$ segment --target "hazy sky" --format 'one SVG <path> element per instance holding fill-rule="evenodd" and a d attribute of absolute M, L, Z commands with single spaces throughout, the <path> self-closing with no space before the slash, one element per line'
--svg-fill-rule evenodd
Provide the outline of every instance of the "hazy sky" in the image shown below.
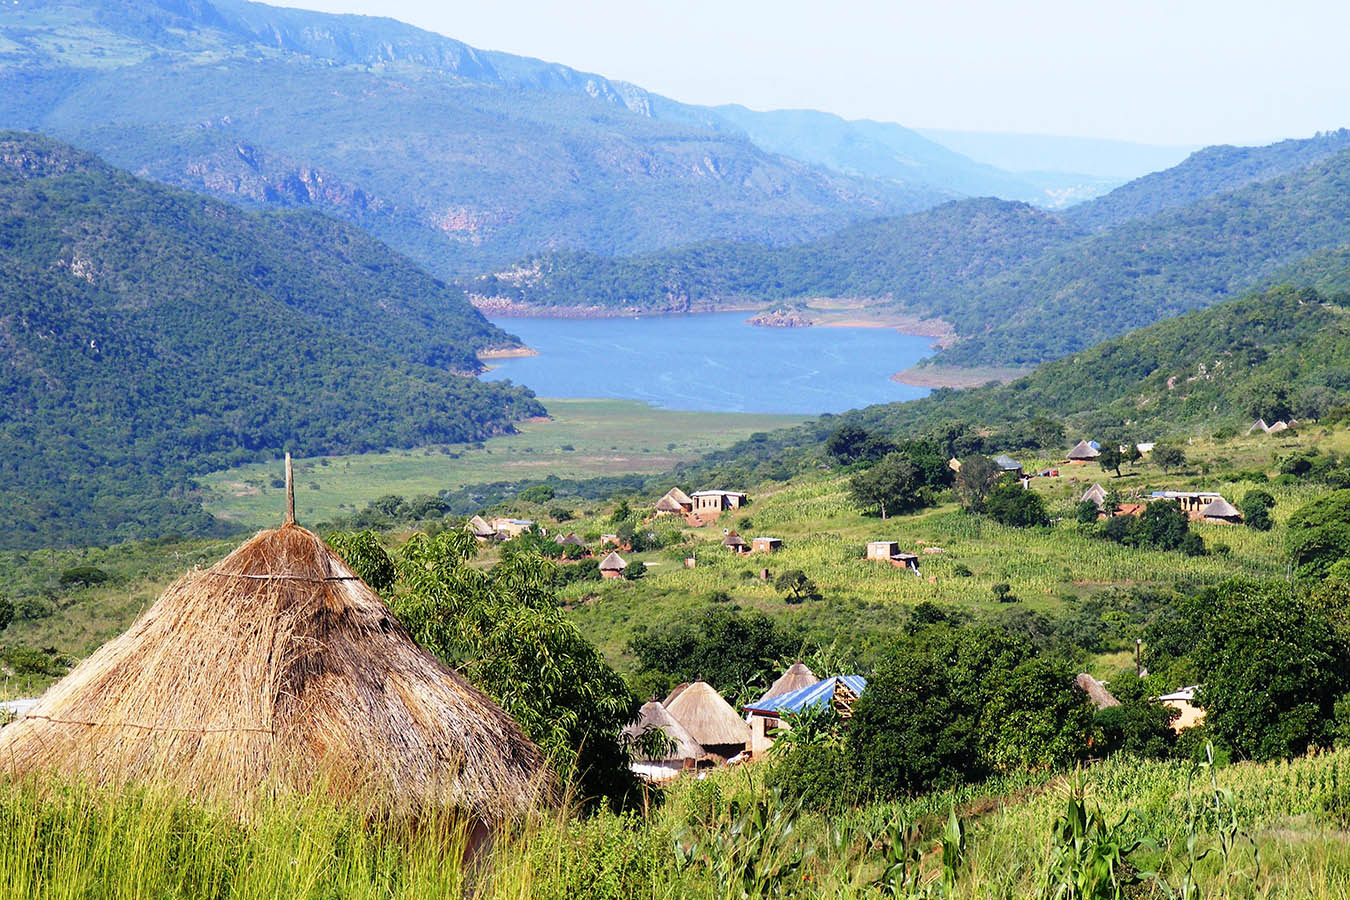
<path fill-rule="evenodd" d="M 1350 2 L 1343 0 L 1138 0 L 1110 3 L 1093 0 L 927 0 L 923 2 L 862 0 L 686 0 L 677 3 L 636 0 L 479 0 L 471 3 L 428 0 L 271 0 L 274 4 L 389 16 L 486 48 L 539 57 L 637 84 L 681 101 L 704 104 L 739 103 L 758 109 L 805 107 L 919 127 L 1077 135 L 1171 144 L 1254 143 L 1350 125 L 1350 59 L 1344 43 L 1350 34 Z"/>

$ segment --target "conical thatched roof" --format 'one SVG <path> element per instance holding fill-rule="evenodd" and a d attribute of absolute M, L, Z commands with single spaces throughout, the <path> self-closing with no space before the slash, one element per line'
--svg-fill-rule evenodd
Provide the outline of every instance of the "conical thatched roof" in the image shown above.
<path fill-rule="evenodd" d="M 638 719 L 624 729 L 623 733 L 632 739 L 636 739 L 644 732 L 652 728 L 660 728 L 674 741 L 676 746 L 673 752 L 650 762 L 689 759 L 700 759 L 705 755 L 705 751 L 686 729 L 668 712 L 662 703 L 654 700 L 643 705 L 640 709 Z"/>
<path fill-rule="evenodd" d="M 770 698 L 782 695 L 816 683 L 820 681 L 803 662 L 797 661 L 787 668 L 781 676 L 773 683 L 755 705 L 761 705 Z"/>
<path fill-rule="evenodd" d="M 478 515 L 474 515 L 468 521 L 467 526 L 471 532 L 475 537 L 486 538 L 491 538 L 496 536 L 497 532 L 493 527 Z"/>
<path fill-rule="evenodd" d="M 665 497 L 669 498 L 682 505 L 691 505 L 693 502 L 692 498 L 678 487 L 673 487 L 666 493 Z"/>
<path fill-rule="evenodd" d="M 1105 686 L 1087 673 L 1079 673 L 1075 679 L 1078 686 L 1087 693 L 1088 697 L 1098 710 L 1121 705 L 1119 700 L 1109 693 Z"/>
<path fill-rule="evenodd" d="M 1222 497 L 1218 497 L 1208 503 L 1200 509 L 1200 515 L 1205 518 L 1237 519 L 1242 517 L 1239 510 Z"/>
<path fill-rule="evenodd" d="M 654 508 L 657 512 L 679 512 L 683 510 L 678 502 L 668 496 L 664 496 L 657 501 Z"/>
<path fill-rule="evenodd" d="M 627 568 L 628 563 L 624 560 L 615 552 L 611 551 L 599 564 L 600 571 L 622 571 Z"/>
<path fill-rule="evenodd" d="M 1100 451 L 1093 447 L 1085 440 L 1082 440 L 1070 450 L 1067 455 L 1067 459 L 1074 460 L 1085 460 L 1094 459 L 1100 456 Z"/>
<path fill-rule="evenodd" d="M 1107 494 L 1105 490 L 1100 484 L 1095 483 L 1080 497 L 1080 502 L 1091 502 L 1100 508 L 1105 505 Z"/>
<path fill-rule="evenodd" d="M 174 584 L 124 634 L 107 643 L 50 690 L 27 716 L 0 732 L 0 772 L 41 774 L 51 770 L 101 783 L 156 780 L 195 796 L 241 800 L 263 791 L 316 789 L 398 811 L 451 805 L 493 820 L 533 803 L 541 786 L 541 755 L 514 720 L 485 695 L 416 644 L 382 601 L 315 534 L 292 523 L 256 535 L 211 569 L 193 571 Z"/>
<path fill-rule="evenodd" d="M 704 681 L 696 681 L 674 694 L 665 706 L 669 714 L 679 721 L 698 743 L 706 747 L 714 745 L 746 744 L 750 738 L 749 726 L 734 709 L 711 685 Z"/>
<path fill-rule="evenodd" d="M 735 548 L 739 548 L 747 546 L 747 542 L 735 531 L 729 531 L 724 538 L 722 542 L 723 546 Z"/>

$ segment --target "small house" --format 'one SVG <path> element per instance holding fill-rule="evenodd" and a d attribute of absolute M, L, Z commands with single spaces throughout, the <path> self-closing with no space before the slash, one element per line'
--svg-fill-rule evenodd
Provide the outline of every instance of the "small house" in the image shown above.
<path fill-rule="evenodd" d="M 518 536 L 535 525 L 535 521 L 529 520 L 504 517 L 493 518 L 489 523 L 500 538 L 507 539 L 512 539 Z"/>
<path fill-rule="evenodd" d="M 703 748 L 659 701 L 653 700 L 641 706 L 637 720 L 623 729 L 623 735 L 634 748 L 630 769 L 644 780 L 655 782 L 667 781 L 676 777 L 682 772 L 696 767 L 707 755 Z M 645 735 L 654 730 L 660 730 L 672 745 L 666 752 L 659 755 L 649 755 L 642 750 L 638 742 Z"/>
<path fill-rule="evenodd" d="M 1184 491 L 1165 490 L 1150 492 L 1149 501 L 1164 500 L 1171 500 L 1176 501 L 1183 511 L 1187 512 L 1193 520 L 1199 518 L 1201 509 L 1214 501 L 1223 499 L 1220 494 L 1210 491 Z"/>
<path fill-rule="evenodd" d="M 1273 434 L 1282 432 L 1290 428 L 1290 424 L 1282 420 L 1272 423 L 1268 430 L 1268 433 Z"/>
<path fill-rule="evenodd" d="M 1259 431 L 1263 433 L 1269 433 L 1271 427 L 1261 417 L 1250 426 L 1246 433 L 1249 435 L 1255 432 Z"/>
<path fill-rule="evenodd" d="M 1097 506 L 1098 510 L 1102 510 L 1105 506 L 1107 497 L 1107 493 L 1103 487 L 1098 483 L 1094 483 L 1080 498 L 1080 502 L 1091 502 Z"/>
<path fill-rule="evenodd" d="M 668 712 L 706 752 L 723 761 L 740 754 L 747 749 L 750 739 L 750 726 L 712 686 L 703 680 L 676 687 L 663 704 Z"/>
<path fill-rule="evenodd" d="M 585 546 L 585 542 L 573 532 L 569 532 L 565 535 L 560 535 L 555 537 L 555 543 L 563 547 L 570 546 Z"/>
<path fill-rule="evenodd" d="M 714 518 L 724 511 L 737 509 L 746 504 L 748 496 L 742 492 L 736 492 L 717 489 L 695 491 L 692 496 L 693 512 L 705 518 L 710 517 Z"/>
<path fill-rule="evenodd" d="M 948 460 L 947 467 L 954 472 L 959 472 L 961 469 L 961 463 L 957 458 L 953 457 Z"/>
<path fill-rule="evenodd" d="M 612 546 L 625 551 L 631 550 L 631 545 L 625 542 L 616 534 L 601 534 L 599 538 L 599 544 L 601 548 L 608 546 Z"/>
<path fill-rule="evenodd" d="M 612 551 L 599 563 L 599 569 L 600 573 L 603 578 L 619 578 L 623 576 L 624 571 L 629 564 L 619 556 L 617 552 Z"/>
<path fill-rule="evenodd" d="M 751 546 L 751 552 L 773 553 L 781 549 L 784 544 L 780 538 L 764 536 L 757 536 L 752 539 Z"/>
<path fill-rule="evenodd" d="M 886 562 L 896 567 L 909 569 L 918 574 L 919 570 L 919 557 L 914 554 L 900 551 L 898 541 L 874 541 L 867 544 L 866 553 L 866 559 L 873 561 Z"/>
<path fill-rule="evenodd" d="M 1081 673 L 1076 676 L 1075 681 L 1078 687 L 1084 691 L 1097 710 L 1121 705 L 1120 701 L 1111 694 L 1103 683 L 1098 681 L 1087 673 Z"/>
<path fill-rule="evenodd" d="M 1135 444 L 1135 448 L 1141 455 L 1145 455 L 1151 453 L 1155 446 L 1155 442 L 1140 442 Z"/>
<path fill-rule="evenodd" d="M 792 663 L 751 707 L 768 708 L 770 700 L 816 684 L 820 679 L 801 661 Z M 746 713 L 751 729 L 751 741 L 750 748 L 753 754 L 757 756 L 767 751 L 773 743 L 770 733 L 781 726 L 781 722 L 775 715 Z"/>
<path fill-rule="evenodd" d="M 673 487 L 656 502 L 655 511 L 657 516 L 674 515 L 685 515 L 693 512 L 694 500 L 677 487 Z"/>
<path fill-rule="evenodd" d="M 1222 497 L 1218 497 L 1200 508 L 1198 517 L 1205 522 L 1219 524 L 1239 524 L 1243 521 L 1240 511 Z"/>
<path fill-rule="evenodd" d="M 746 541 L 742 538 L 734 531 L 727 531 L 721 544 L 738 554 L 749 553 L 749 546 Z"/>
<path fill-rule="evenodd" d="M 1091 443 L 1086 440 L 1082 440 L 1071 449 L 1066 456 L 1067 461 L 1074 463 L 1085 463 L 1097 459 L 1100 455 L 1100 450 Z"/>
<path fill-rule="evenodd" d="M 767 735 L 775 729 L 783 727 L 782 718 L 785 713 L 796 714 L 830 704 L 841 719 L 851 718 L 853 706 L 866 688 L 866 678 L 858 675 L 845 675 L 826 678 L 784 694 L 766 697 L 745 707 L 750 720 L 752 734 L 759 733 L 764 735 L 759 742 L 772 746 L 773 740 Z"/>
<path fill-rule="evenodd" d="M 475 539 L 481 542 L 487 542 L 495 540 L 499 537 L 498 531 L 478 515 L 474 515 L 468 521 L 466 526 Z"/>
<path fill-rule="evenodd" d="M 1023 467 L 1018 461 L 1005 454 L 1000 454 L 993 459 L 995 463 L 1003 473 L 1011 474 L 1020 479 L 1023 473 Z"/>
<path fill-rule="evenodd" d="M 1205 710 L 1195 703 L 1195 694 L 1200 689 L 1199 684 L 1181 688 L 1171 693 L 1163 695 L 1157 698 L 1163 705 L 1178 710 L 1180 715 L 1172 721 L 1172 727 L 1174 731 L 1179 732 L 1185 729 L 1203 723 L 1205 716 Z"/>

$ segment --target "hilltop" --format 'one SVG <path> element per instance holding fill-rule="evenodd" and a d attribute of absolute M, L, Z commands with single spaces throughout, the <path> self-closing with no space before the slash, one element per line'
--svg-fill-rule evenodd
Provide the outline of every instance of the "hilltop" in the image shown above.
<path fill-rule="evenodd" d="M 84 152 L 39 136 L 0 134 L 0 364 L 0 535 L 7 546 L 68 545 L 176 531 L 195 534 L 218 527 L 192 499 L 192 475 L 294 449 L 308 453 L 343 452 L 476 439 L 510 429 L 514 420 L 544 412 L 531 393 L 507 384 L 483 383 L 460 374 L 478 371 L 477 350 L 518 343 L 482 318 L 461 295 L 353 227 L 309 213 L 258 215 L 118 171 Z"/>

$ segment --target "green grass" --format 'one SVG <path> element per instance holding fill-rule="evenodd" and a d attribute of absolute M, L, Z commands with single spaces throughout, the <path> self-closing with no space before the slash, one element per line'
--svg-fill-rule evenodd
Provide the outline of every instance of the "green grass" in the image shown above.
<path fill-rule="evenodd" d="M 752 434 L 801 422 L 801 416 L 667 411 L 635 401 L 600 399 L 552 399 L 544 401 L 552 419 L 520 423 L 518 434 L 501 436 L 485 443 L 299 460 L 296 464 L 297 510 L 300 517 L 309 522 L 327 521 L 363 508 L 370 500 L 386 495 L 418 496 L 477 483 L 558 476 L 568 478 L 660 472 L 712 450 L 725 447 Z M 258 528 L 276 523 L 283 506 L 283 491 L 270 485 L 281 474 L 278 464 L 253 464 L 215 473 L 202 479 L 206 509 L 219 517 Z"/>
<path fill-rule="evenodd" d="M 414 825 L 375 821 L 321 796 L 282 796 L 253 802 L 243 819 L 187 800 L 162 787 L 102 791 L 75 784 L 0 781 L 0 900 L 12 898 L 316 898 L 593 898 L 597 900 L 712 900 L 725 897 L 858 898 L 882 896 L 871 884 L 883 867 L 878 839 L 899 819 L 920 826 L 919 850 L 929 850 L 948 811 L 954 809 L 966 827 L 966 849 L 948 897 L 1041 897 L 1055 846 L 1051 827 L 1066 802 L 1068 778 L 1051 773 L 1029 774 L 895 802 L 876 803 L 830 815 L 790 812 L 761 826 L 742 820 L 735 809 L 766 798 L 764 763 L 714 771 L 707 780 L 683 779 L 640 814 L 579 816 L 565 807 L 538 812 L 503 832 L 469 877 L 459 867 L 463 842 L 461 824 L 452 814 L 426 817 Z M 1350 751 L 1340 750 L 1284 763 L 1230 765 L 1210 774 L 1186 762 L 1146 763 L 1121 757 L 1081 771 L 1087 804 L 1099 806 L 1123 843 L 1146 842 L 1131 858 L 1137 869 L 1154 871 L 1175 887 L 1186 868 L 1188 840 L 1198 855 L 1218 847 L 1218 817 L 1213 814 L 1214 786 L 1232 793 L 1220 802 L 1241 836 L 1228 860 L 1210 851 L 1194 870 L 1205 897 L 1334 898 L 1350 890 L 1350 851 L 1341 820 L 1350 783 Z M 938 875 L 940 855 L 924 852 L 921 867 L 928 879 Z M 718 867 L 761 877 L 747 892 L 744 879 L 719 876 Z M 773 874 L 774 868 L 801 853 L 801 867 Z M 1159 887 L 1145 884 L 1136 897 L 1166 897 Z M 675 847 L 699 846 L 693 861 L 682 861 Z"/>

